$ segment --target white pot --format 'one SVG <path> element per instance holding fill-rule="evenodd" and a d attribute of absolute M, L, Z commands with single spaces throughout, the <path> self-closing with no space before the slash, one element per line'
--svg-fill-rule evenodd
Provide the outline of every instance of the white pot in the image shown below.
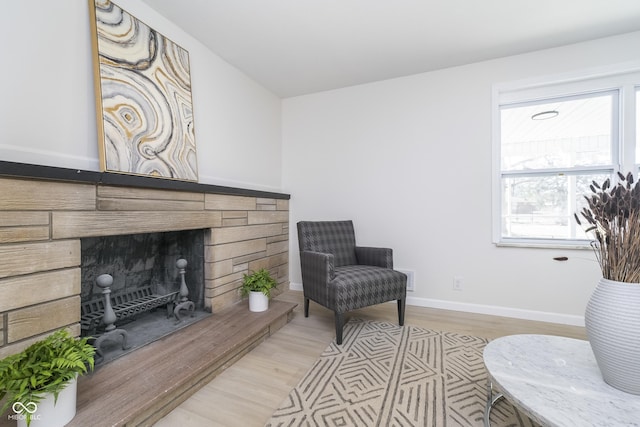
<path fill-rule="evenodd" d="M 613 281 L 601 278 L 587 305 L 585 316 L 586 331 L 599 368 L 605 382 L 611 386 L 625 392 L 640 395 L 640 284 Z"/>
<path fill-rule="evenodd" d="M 77 379 L 73 379 L 58 395 L 58 398 L 54 406 L 54 398 L 53 394 L 46 395 L 44 399 L 37 403 L 37 408 L 34 413 L 30 425 L 32 427 L 63 427 L 75 417 L 76 413 Z M 26 417 L 20 414 L 15 414 L 10 417 L 16 417 L 18 427 L 26 427 Z M 27 402 L 23 402 L 28 410 L 36 409 L 34 405 Z"/>
<path fill-rule="evenodd" d="M 267 310 L 269 302 L 269 298 L 261 292 L 249 291 L 249 307 L 250 311 L 255 312 L 261 312 Z"/>

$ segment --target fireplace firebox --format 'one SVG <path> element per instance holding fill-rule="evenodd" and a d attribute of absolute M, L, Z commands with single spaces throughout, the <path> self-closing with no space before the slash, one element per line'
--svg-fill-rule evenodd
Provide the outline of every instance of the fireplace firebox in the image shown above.
<path fill-rule="evenodd" d="M 81 238 L 81 335 L 92 337 L 97 353 L 96 363 L 101 364 L 110 361 L 205 317 L 207 313 L 204 309 L 204 230 L 184 230 L 168 232 Z"/>

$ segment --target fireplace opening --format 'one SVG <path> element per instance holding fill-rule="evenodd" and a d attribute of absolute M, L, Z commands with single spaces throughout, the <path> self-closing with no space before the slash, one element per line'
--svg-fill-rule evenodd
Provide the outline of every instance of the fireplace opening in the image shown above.
<path fill-rule="evenodd" d="M 96 364 L 100 366 L 106 363 L 210 315 L 204 308 L 204 230 L 185 230 L 168 232 L 82 238 L 81 243 L 81 336 L 89 336 L 96 349 Z"/>

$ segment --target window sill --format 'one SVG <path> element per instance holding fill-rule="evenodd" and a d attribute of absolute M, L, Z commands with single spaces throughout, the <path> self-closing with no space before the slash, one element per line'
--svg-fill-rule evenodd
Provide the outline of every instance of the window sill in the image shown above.
<path fill-rule="evenodd" d="M 593 250 L 589 243 L 585 243 L 583 244 L 575 242 L 564 243 L 554 242 L 542 242 L 538 243 L 534 242 L 506 242 L 502 241 L 500 242 L 494 242 L 496 247 L 515 248 L 522 248 L 545 249 L 556 249 L 579 250 Z"/>

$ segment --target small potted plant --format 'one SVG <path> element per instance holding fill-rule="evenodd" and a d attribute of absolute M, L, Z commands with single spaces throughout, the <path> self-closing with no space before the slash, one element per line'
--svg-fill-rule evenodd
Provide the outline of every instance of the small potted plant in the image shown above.
<path fill-rule="evenodd" d="M 77 376 L 93 369 L 95 348 L 87 342 L 88 338 L 75 339 L 66 329 L 62 329 L 31 345 L 21 352 L 0 360 L 0 400 L 6 397 L 6 401 L 0 410 L 3 414 L 9 407 L 14 412 L 8 416 L 18 421 L 18 425 L 28 425 L 65 426 L 76 414 L 76 396 Z"/>
<path fill-rule="evenodd" d="M 250 274 L 244 274 L 243 283 L 241 289 L 243 296 L 249 295 L 249 307 L 251 312 L 260 312 L 268 309 L 268 303 L 272 289 L 277 287 L 277 282 L 270 274 L 268 270 L 263 268 Z"/>

